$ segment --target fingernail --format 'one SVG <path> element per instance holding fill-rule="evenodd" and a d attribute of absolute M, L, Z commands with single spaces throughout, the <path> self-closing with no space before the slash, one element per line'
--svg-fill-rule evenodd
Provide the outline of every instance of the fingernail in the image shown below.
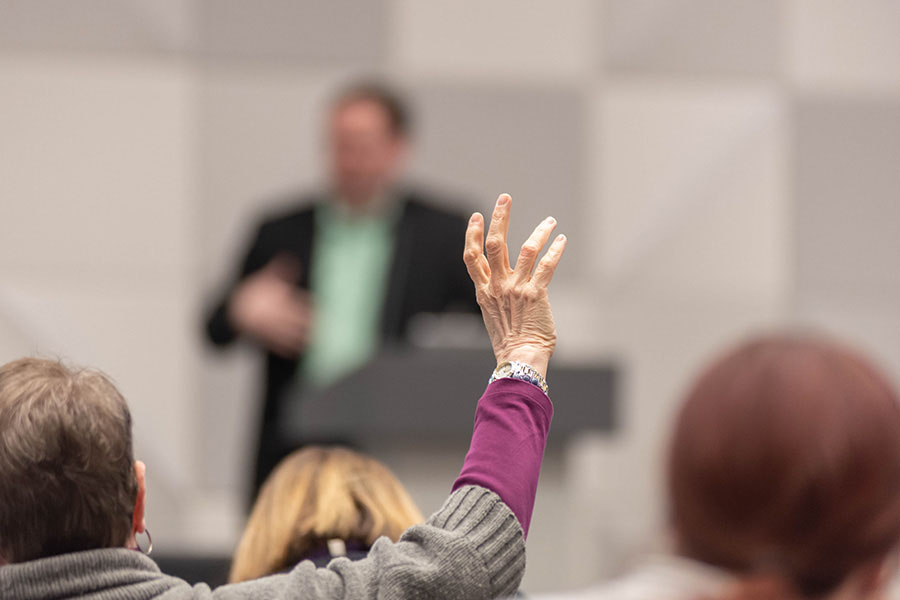
<path fill-rule="evenodd" d="M 566 236 L 562 234 L 560 234 L 556 239 L 557 242 L 562 242 L 566 241 Z"/>
<path fill-rule="evenodd" d="M 504 206 L 508 204 L 510 200 L 510 196 L 506 194 L 503 194 L 498 198 L 497 202 L 497 206 Z"/>
<path fill-rule="evenodd" d="M 474 223 L 475 222 L 479 221 L 481 217 L 481 214 L 476 212 L 470 217 L 470 222 Z"/>
<path fill-rule="evenodd" d="M 551 225 L 556 223 L 556 221 L 554 217 L 550 216 L 546 218 L 546 222 Z"/>

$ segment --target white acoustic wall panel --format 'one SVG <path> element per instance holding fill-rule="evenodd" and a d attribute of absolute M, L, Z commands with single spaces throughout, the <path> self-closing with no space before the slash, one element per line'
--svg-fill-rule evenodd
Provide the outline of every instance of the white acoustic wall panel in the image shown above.
<path fill-rule="evenodd" d="M 884 91 L 896 93 L 900 90 L 900 69 L 898 65 L 900 54 L 900 3 L 887 0 L 870 0 L 858 2 L 849 2 L 842 0 L 792 0 L 788 3 L 788 25 L 791 35 L 786 38 L 786 62 L 790 79 L 800 90 L 833 93 L 875 92 Z"/>
<path fill-rule="evenodd" d="M 96 274 L 148 275 L 170 278 L 189 256 L 193 144 L 191 99 L 194 87 L 183 68 L 165 63 L 74 60 L 11 57 L 0 59 L 0 132 L 0 179 L 5 199 L 0 227 L 0 265 L 16 269 L 28 268 L 67 269 Z"/>
<path fill-rule="evenodd" d="M 194 321 L 195 296 L 188 277 L 191 269 L 194 189 L 193 85 L 182 64 L 175 62 L 104 60 L 31 56 L 0 59 L 0 195 L 0 327 L 16 332 L 12 344 L 0 339 L 0 363 L 25 353 L 65 359 L 75 364 L 101 367 L 118 382 L 134 413 L 137 454 L 147 461 L 152 488 L 149 514 L 158 538 L 177 534 L 183 509 L 177 502 L 180 495 L 194 486 L 196 425 L 194 397 L 198 347 Z"/>
<path fill-rule="evenodd" d="M 787 294 L 789 248 L 786 199 L 785 105 L 776 87 L 747 85 L 670 85 L 650 82 L 618 85 L 602 97 L 601 169 L 595 171 L 601 202 L 591 206 L 596 211 L 600 233 L 593 244 L 605 277 L 613 289 L 639 289 L 647 293 L 696 298 L 737 298 L 779 303 Z"/>

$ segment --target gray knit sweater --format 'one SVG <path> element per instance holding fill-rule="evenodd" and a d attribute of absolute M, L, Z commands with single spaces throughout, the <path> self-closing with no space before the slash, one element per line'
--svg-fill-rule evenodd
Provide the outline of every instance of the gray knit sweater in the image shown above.
<path fill-rule="evenodd" d="M 182 580 L 162 574 L 150 558 L 129 549 L 104 549 L 64 555 L 0 567 L 0 597 L 4 600 L 59 600 L 71 598 L 106 600 L 258 599 L 263 600 L 365 599 L 370 598 L 395 599 L 474 599 L 504 596 L 516 591 L 525 568 L 524 539 L 522 529 L 515 516 L 495 493 L 477 486 L 467 486 L 453 493 L 438 512 L 431 516 L 425 524 L 410 527 L 396 544 L 384 538 L 377 540 L 366 559 L 354 562 L 341 558 L 335 559 L 325 568 L 317 569 L 307 560 L 289 573 L 222 587 L 213 591 L 205 584 L 191 586 Z"/>

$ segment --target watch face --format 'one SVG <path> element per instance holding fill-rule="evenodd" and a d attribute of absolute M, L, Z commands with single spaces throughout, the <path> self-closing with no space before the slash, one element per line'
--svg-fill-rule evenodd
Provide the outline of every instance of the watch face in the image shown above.
<path fill-rule="evenodd" d="M 499 376 L 504 377 L 512 374 L 513 370 L 513 366 L 509 361 L 500 365 L 497 370 Z"/>

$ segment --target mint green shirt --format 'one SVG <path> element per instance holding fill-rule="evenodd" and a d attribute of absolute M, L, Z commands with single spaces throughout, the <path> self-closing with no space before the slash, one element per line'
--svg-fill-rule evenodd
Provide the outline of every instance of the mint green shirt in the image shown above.
<path fill-rule="evenodd" d="M 328 204 L 317 208 L 315 216 L 315 234 L 311 257 L 310 287 L 313 298 L 314 321 L 309 344 L 305 353 L 301 375 L 302 385 L 315 388 L 325 388 L 365 363 L 372 357 L 379 344 L 382 311 L 393 250 L 393 227 L 398 213 L 395 209 L 376 215 L 352 215 Z"/>

